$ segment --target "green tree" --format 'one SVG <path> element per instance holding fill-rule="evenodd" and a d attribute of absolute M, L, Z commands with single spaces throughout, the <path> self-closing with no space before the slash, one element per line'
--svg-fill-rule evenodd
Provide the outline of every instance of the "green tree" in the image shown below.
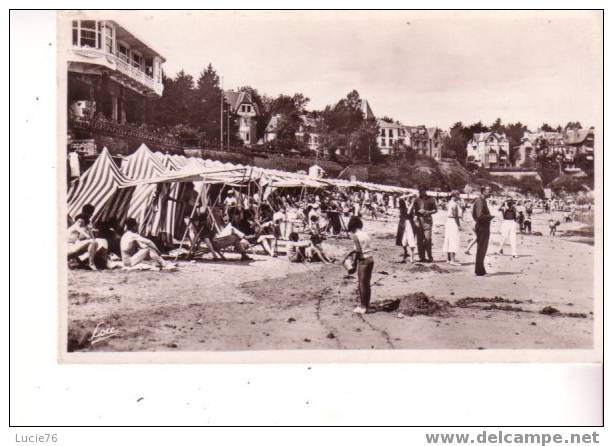
<path fill-rule="evenodd" d="M 540 126 L 540 130 L 546 132 L 554 132 L 556 131 L 553 127 L 546 123 L 544 123 Z"/>
<path fill-rule="evenodd" d="M 356 161 L 369 162 L 380 162 L 383 158 L 379 150 L 377 143 L 377 136 L 379 133 L 379 129 L 375 119 L 370 119 L 366 120 L 362 120 L 358 128 L 351 133 L 348 139 L 352 159 Z"/>
<path fill-rule="evenodd" d="M 153 122 L 157 125 L 171 127 L 180 124 L 189 124 L 194 104 L 194 95 L 193 97 L 194 82 L 193 77 L 182 70 L 173 78 L 163 77 L 164 91 L 162 97 L 155 101 L 153 108 Z"/>
<path fill-rule="evenodd" d="M 467 129 L 463 126 L 462 122 L 456 122 L 450 129 L 448 135 L 443 139 L 442 146 L 442 151 L 443 157 L 457 159 L 461 164 L 465 164 L 467 155 L 466 146 L 472 135 L 469 135 Z"/>
<path fill-rule="evenodd" d="M 347 94 L 346 98 L 342 99 L 333 106 L 327 106 L 323 112 L 324 120 L 330 131 L 336 131 L 345 135 L 349 135 L 358 129 L 365 118 L 361 110 L 361 102 L 359 94 L 355 89 Z"/>
<path fill-rule="evenodd" d="M 500 117 L 498 117 L 495 122 L 494 122 L 490 128 L 491 131 L 497 133 L 501 134 L 505 132 L 505 126 L 503 125 Z"/>
<path fill-rule="evenodd" d="M 222 91 L 220 87 L 219 77 L 210 63 L 206 68 L 202 70 L 196 83 L 196 87 L 194 92 L 195 102 L 191 123 L 204 134 L 202 144 L 210 145 L 216 147 L 220 145 L 220 115 L 222 95 Z M 227 118 L 223 124 L 227 126 Z"/>
<path fill-rule="evenodd" d="M 577 130 L 582 129 L 582 127 L 581 123 L 577 121 L 578 122 L 568 122 L 564 128 L 564 130 Z"/>

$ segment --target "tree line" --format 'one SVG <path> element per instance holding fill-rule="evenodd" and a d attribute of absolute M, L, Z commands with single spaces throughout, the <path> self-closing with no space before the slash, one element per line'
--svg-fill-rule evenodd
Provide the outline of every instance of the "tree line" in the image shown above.
<path fill-rule="evenodd" d="M 236 91 L 249 92 L 259 112 L 255 118 L 257 141 L 263 141 L 268 124 L 273 116 L 278 115 L 274 130 L 275 138 L 263 144 L 262 149 L 280 152 L 307 152 L 310 133 L 320 134 L 320 149 L 334 156 L 337 151 L 345 154 L 351 161 L 378 162 L 383 160 L 377 144 L 378 128 L 376 119 L 364 116 L 362 109 L 362 99 L 357 90 L 352 90 L 344 97 L 320 110 L 306 111 L 310 99 L 300 92 L 290 95 L 280 94 L 275 97 L 261 93 L 253 86 L 239 86 Z M 243 145 L 237 136 L 238 117 L 224 101 L 223 116 L 221 112 L 223 94 L 220 83 L 220 77 L 212 65 L 208 64 L 200 73 L 197 79 L 181 70 L 173 77 L 163 76 L 164 91 L 162 96 L 149 102 L 149 116 L 154 125 L 170 129 L 171 133 L 189 144 L 210 148 Z M 455 158 L 463 165 L 466 161 L 466 146 L 475 133 L 490 131 L 507 135 L 511 148 L 520 145 L 523 136 L 528 127 L 520 122 L 503 124 L 500 118 L 489 126 L 480 122 L 468 125 L 456 121 L 443 138 L 442 157 Z M 395 147 L 395 153 L 409 159 L 413 158 L 410 146 Z M 540 128 L 545 131 L 563 131 L 561 126 L 553 127 L 545 122 Z M 568 122 L 564 129 L 582 128 L 580 122 Z M 395 122 L 393 118 L 385 116 L 384 121 Z M 513 161 L 514 154 L 512 149 L 509 155 Z M 220 133 L 222 118 L 224 130 Z"/>
<path fill-rule="evenodd" d="M 353 90 L 333 105 L 328 105 L 322 110 L 307 112 L 306 107 L 311 100 L 300 92 L 290 95 L 280 94 L 274 97 L 261 93 L 253 86 L 241 86 L 236 90 L 249 92 L 259 112 L 255 118 L 257 140 L 262 142 L 268 124 L 273 116 L 279 115 L 274 131 L 276 137 L 265 144 L 263 148 L 276 151 L 295 152 L 306 152 L 310 133 L 322 135 L 321 147 L 332 153 L 338 148 L 346 149 L 352 160 L 376 160 L 379 156 L 376 141 L 378 130 L 375 119 L 367 119 L 361 111 L 361 99 L 358 92 Z M 171 133 L 189 143 L 210 148 L 226 146 L 229 138 L 230 146 L 236 147 L 243 143 L 237 138 L 238 118 L 225 101 L 222 115 L 222 91 L 219 75 L 210 63 L 200 73 L 197 79 L 181 70 L 173 77 L 163 76 L 164 91 L 160 98 L 152 99 L 148 104 L 151 123 L 159 127 L 169 128 Z M 301 138 L 295 135 L 302 129 Z M 311 118 L 306 126 L 305 117 Z M 220 132 L 222 118 L 224 130 Z"/>

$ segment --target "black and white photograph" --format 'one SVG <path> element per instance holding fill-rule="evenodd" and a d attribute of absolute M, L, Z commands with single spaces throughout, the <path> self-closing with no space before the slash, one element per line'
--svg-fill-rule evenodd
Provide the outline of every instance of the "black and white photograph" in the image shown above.
<path fill-rule="evenodd" d="M 421 352 L 448 361 L 463 353 L 487 360 L 489 351 L 501 362 L 570 351 L 579 359 L 599 357 L 602 292 L 595 275 L 602 228 L 598 226 L 602 122 L 602 20 L 600 12 L 578 11 L 367 12 L 363 11 L 65 11 L 58 14 L 58 155 L 66 171 L 57 180 L 66 218 L 60 220 L 60 356 L 64 362 L 139 361 L 126 352 L 145 352 L 155 361 L 173 361 L 174 355 L 197 353 L 196 361 L 231 352 L 235 361 L 255 352 L 277 352 L 276 361 L 302 352 L 338 361 L 353 353 Z"/>

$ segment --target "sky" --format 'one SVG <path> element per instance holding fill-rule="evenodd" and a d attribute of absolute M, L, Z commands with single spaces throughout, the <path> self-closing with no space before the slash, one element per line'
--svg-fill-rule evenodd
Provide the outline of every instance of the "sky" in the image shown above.
<path fill-rule="evenodd" d="M 578 11 L 562 12 L 433 12 L 401 11 L 377 12 L 213 12 L 209 11 L 139 12 L 104 12 L 105 17 L 113 18 L 165 57 L 164 71 L 170 76 L 182 69 L 195 76 L 210 62 L 224 80 L 224 89 L 249 85 L 270 96 L 300 92 L 311 99 L 307 109 L 319 109 L 336 102 L 354 88 L 367 100 L 378 117 L 388 116 L 407 125 L 424 124 L 448 129 L 454 122 L 491 124 L 499 116 L 504 123 L 521 121 L 534 130 L 544 122 L 554 126 L 578 120 L 585 126 L 600 125 L 602 117 L 602 19 L 599 12 Z"/>

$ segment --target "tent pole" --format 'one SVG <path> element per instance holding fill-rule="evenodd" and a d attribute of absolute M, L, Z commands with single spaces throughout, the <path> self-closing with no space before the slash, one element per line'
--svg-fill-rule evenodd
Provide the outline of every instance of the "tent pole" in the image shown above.
<path fill-rule="evenodd" d="M 191 213 L 190 216 L 189 221 L 184 232 L 180 245 L 181 248 L 182 246 L 189 230 L 189 226 L 191 223 L 197 207 L 198 207 L 201 196 L 203 191 L 204 186 L 204 182 L 198 192 L 196 200 Z M 177 252 L 177 253 L 174 260 L 176 262 L 178 258 L 179 254 L 179 252 Z"/>

